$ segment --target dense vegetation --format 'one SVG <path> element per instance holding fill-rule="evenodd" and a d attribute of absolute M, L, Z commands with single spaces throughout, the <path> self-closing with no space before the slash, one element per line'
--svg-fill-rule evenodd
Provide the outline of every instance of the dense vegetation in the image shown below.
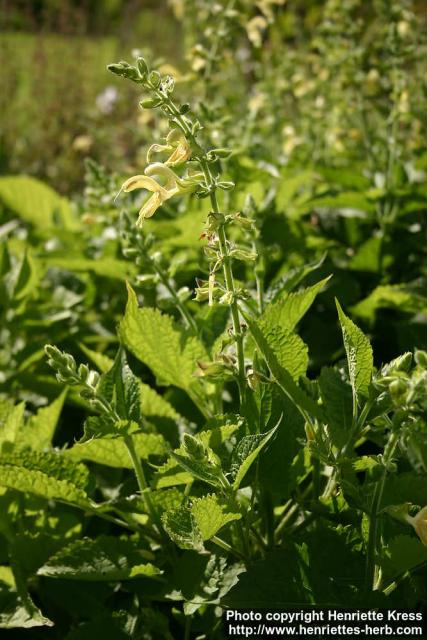
<path fill-rule="evenodd" d="M 0 626 L 10 638 L 81 640 L 101 634 L 107 639 L 223 639 L 221 612 L 228 607 L 281 609 L 295 606 L 422 607 L 427 603 L 427 431 L 426 82 L 422 66 L 426 50 L 424 17 L 408 0 L 331 0 L 287 6 L 282 0 L 237 1 L 177 0 L 170 3 L 182 25 L 187 53 L 179 71 L 149 55 L 109 65 L 112 86 L 142 106 L 137 133 L 124 117 L 118 127 L 143 144 L 143 152 L 113 171 L 90 159 L 85 162 L 85 188 L 68 198 L 31 176 L 11 175 L 0 177 L 0 314 Z M 116 156 L 106 141 L 105 164 L 112 165 Z"/>

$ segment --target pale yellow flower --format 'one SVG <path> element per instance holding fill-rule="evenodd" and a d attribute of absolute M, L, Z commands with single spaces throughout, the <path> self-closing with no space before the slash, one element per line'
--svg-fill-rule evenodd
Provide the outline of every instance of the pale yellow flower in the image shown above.
<path fill-rule="evenodd" d="M 427 546 L 427 506 L 426 506 L 418 512 L 414 517 L 408 515 L 407 514 L 405 518 L 408 523 L 412 525 L 421 541 L 423 545 Z"/>
<path fill-rule="evenodd" d="M 264 17 L 260 16 L 254 16 L 246 25 L 246 31 L 249 39 L 254 47 L 259 48 L 262 44 L 262 36 L 264 32 L 268 26 L 268 22 Z"/>
<path fill-rule="evenodd" d="M 154 144 L 149 147 L 147 154 L 147 163 L 150 164 L 152 154 L 166 152 L 171 154 L 163 164 L 167 166 L 175 166 L 185 163 L 191 156 L 191 148 L 187 140 L 182 132 L 176 129 L 172 129 L 166 138 L 166 144 L 163 145 L 159 144 Z"/>
<path fill-rule="evenodd" d="M 146 168 L 145 175 L 137 175 L 130 178 L 124 182 L 118 195 L 123 191 L 128 192 L 138 189 L 145 189 L 153 194 L 144 204 L 140 210 L 136 225 L 137 227 L 141 227 L 145 219 L 150 218 L 163 203 L 174 196 L 179 194 L 190 193 L 196 189 L 201 178 L 200 173 L 187 178 L 181 179 L 167 166 L 161 163 L 153 163 Z M 156 175 L 164 178 L 165 182 L 164 187 L 151 176 Z"/>

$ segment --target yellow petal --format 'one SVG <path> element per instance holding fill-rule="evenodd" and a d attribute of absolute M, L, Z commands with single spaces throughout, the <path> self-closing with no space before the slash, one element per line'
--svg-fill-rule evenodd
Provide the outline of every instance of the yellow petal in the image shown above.
<path fill-rule="evenodd" d="M 177 147 L 166 161 L 165 164 L 171 166 L 179 165 L 187 161 L 191 156 L 191 147 L 185 139 L 179 143 Z"/>
<path fill-rule="evenodd" d="M 150 218 L 161 205 L 164 200 L 162 197 L 161 193 L 157 192 L 152 195 L 143 206 L 140 210 L 136 226 L 140 227 L 145 219 Z"/>
<path fill-rule="evenodd" d="M 170 168 L 163 163 L 153 163 L 146 168 L 145 171 L 146 176 L 158 175 L 166 179 L 166 184 L 164 190 L 168 191 L 175 188 L 177 183 L 178 177 Z"/>
<path fill-rule="evenodd" d="M 121 188 L 121 191 L 129 192 L 138 189 L 146 189 L 154 193 L 163 191 L 163 187 L 159 184 L 152 178 L 145 175 L 138 175 L 130 178 L 124 182 Z"/>
<path fill-rule="evenodd" d="M 149 148 L 146 156 L 147 164 L 151 164 L 151 155 L 154 153 L 159 153 L 165 151 L 171 151 L 171 149 L 170 145 L 169 145 L 152 144 Z"/>

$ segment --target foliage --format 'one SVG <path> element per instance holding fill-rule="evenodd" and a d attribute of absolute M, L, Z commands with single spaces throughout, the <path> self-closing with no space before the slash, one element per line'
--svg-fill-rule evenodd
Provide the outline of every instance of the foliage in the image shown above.
<path fill-rule="evenodd" d="M 1 235 L 0 524 L 1 551 L 0 573 L 1 627 L 22 638 L 30 626 L 35 637 L 82 639 L 100 632 L 115 638 L 223 638 L 220 615 L 226 607 L 285 608 L 294 605 L 413 608 L 426 604 L 427 386 L 425 211 L 425 119 L 418 53 L 425 50 L 421 19 L 405 0 L 366 6 L 356 0 L 311 4 L 305 13 L 276 1 L 211 3 L 204 0 L 172 2 L 186 34 L 192 104 L 180 99 L 190 88 L 141 56 L 108 66 L 115 75 L 135 85 L 144 113 L 156 113 L 144 170 L 132 177 L 114 175 L 93 161 L 87 163 L 84 197 L 70 201 L 36 180 L 22 176 L 0 178 Z M 196 15 L 213 24 L 200 35 Z M 242 89 L 251 85 L 251 101 L 242 100 Z"/>

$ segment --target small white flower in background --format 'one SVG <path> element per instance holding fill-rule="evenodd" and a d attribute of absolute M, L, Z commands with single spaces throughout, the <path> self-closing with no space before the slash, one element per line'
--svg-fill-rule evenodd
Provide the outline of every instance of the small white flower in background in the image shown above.
<path fill-rule="evenodd" d="M 115 104 L 118 98 L 118 92 L 116 88 L 112 86 L 107 86 L 96 98 L 96 105 L 99 111 L 105 115 L 109 115 L 113 112 Z"/>
<path fill-rule="evenodd" d="M 423 544 L 423 545 L 427 546 L 427 506 L 425 506 L 413 517 L 406 514 L 405 519 L 414 529 Z"/>

